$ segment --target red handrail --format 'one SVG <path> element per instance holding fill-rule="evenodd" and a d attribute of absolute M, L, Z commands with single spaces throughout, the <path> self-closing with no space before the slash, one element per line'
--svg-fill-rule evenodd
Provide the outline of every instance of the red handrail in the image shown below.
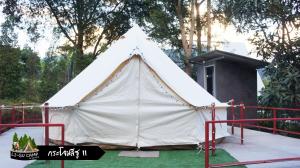
<path fill-rule="evenodd" d="M 275 118 L 277 119 L 271 118 L 273 119 L 249 119 L 231 120 L 224 120 L 206 121 L 205 124 L 205 168 L 214 167 L 214 164 L 209 164 L 209 124 L 224 123 L 232 123 L 230 124 L 237 123 L 246 123 L 250 122 L 267 121 L 282 121 L 289 120 L 300 121 L 300 118 Z M 234 166 L 235 165 L 254 164 L 274 162 L 277 160 L 275 159 L 271 160 L 261 160 L 257 161 L 239 162 L 235 162 Z M 292 158 L 281 158 L 280 161 L 287 161 L 291 159 Z M 227 163 L 225 164 L 217 164 L 216 166 L 220 167 L 221 165 L 225 166 L 231 163 Z M 300 157 L 295 157 L 294 160 L 300 160 Z M 278 158 L 277 161 L 279 161 Z"/>
<path fill-rule="evenodd" d="M 286 108 L 276 107 L 272 107 L 258 106 L 245 106 L 245 108 L 255 109 L 259 109 L 272 110 L 282 110 L 291 111 L 295 111 L 300 112 L 300 108 Z"/>
<path fill-rule="evenodd" d="M 65 137 L 64 132 L 65 131 L 64 124 L 58 124 L 46 123 L 48 124 L 40 123 L 30 123 L 28 124 L 0 124 L 0 126 L 13 127 L 43 127 L 47 128 L 52 127 L 61 127 L 61 144 L 64 145 L 64 141 Z M 64 168 L 64 160 L 61 160 L 61 168 Z M 47 141 L 48 143 L 49 141 L 49 139 L 46 139 L 46 137 L 50 137 L 48 136 L 50 135 L 46 136 L 45 137 L 45 145 Z"/>

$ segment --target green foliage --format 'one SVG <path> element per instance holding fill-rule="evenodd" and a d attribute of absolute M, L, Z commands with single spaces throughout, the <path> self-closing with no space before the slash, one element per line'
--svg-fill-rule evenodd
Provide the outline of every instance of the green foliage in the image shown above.
<path fill-rule="evenodd" d="M 223 0 L 219 2 L 219 9 L 223 11 L 227 17 L 237 28 L 241 32 L 254 32 L 251 41 L 256 47 L 257 55 L 261 56 L 266 60 L 270 60 L 273 62 L 266 68 L 266 74 L 269 77 L 268 82 L 259 99 L 260 104 L 268 106 L 280 106 L 295 107 L 300 101 L 300 81 L 299 77 L 300 67 L 300 40 L 299 31 L 300 25 L 299 21 L 300 11 L 300 4 L 298 0 L 293 0 L 285 1 L 281 0 L 263 1 L 253 1 L 233 0 Z"/>
<path fill-rule="evenodd" d="M 25 145 L 26 142 L 25 143 L 24 138 L 22 137 L 20 137 L 19 142 L 19 148 L 20 150 L 24 150 L 26 146 L 26 143 Z"/>
<path fill-rule="evenodd" d="M 14 133 L 13 138 L 13 142 L 18 142 L 19 141 L 17 133 Z"/>
<path fill-rule="evenodd" d="M 17 43 L 16 38 L 17 40 L 17 36 L 16 34 L 13 30 L 14 24 L 11 18 L 9 17 L 7 17 L 4 22 L 4 23 L 1 24 L 1 32 L 0 41 L 0 45 L 4 45 L 15 46 Z"/>
<path fill-rule="evenodd" d="M 163 1 L 159 0 L 154 3 L 149 4 L 149 14 L 145 16 L 145 17 L 142 23 L 150 34 L 150 36 L 157 40 L 158 42 L 163 43 L 169 44 L 174 47 L 179 48 L 183 47 L 182 46 L 180 38 L 180 32 L 179 23 L 176 14 L 176 2 L 171 0 L 169 0 Z M 183 17 L 187 17 L 188 13 L 186 12 L 188 11 L 187 7 L 188 7 L 186 3 L 184 3 L 183 10 Z"/>
<path fill-rule="evenodd" d="M 32 148 L 37 148 L 37 146 L 34 139 L 32 138 L 30 138 L 30 143 L 32 146 Z"/>
<path fill-rule="evenodd" d="M 25 150 L 26 147 L 29 143 L 33 149 L 37 148 L 37 146 L 34 139 L 26 134 L 25 134 L 18 139 L 16 132 L 13 137 L 13 142 L 17 142 L 19 145 L 19 150 Z M 15 149 L 14 143 L 13 145 L 13 149 Z"/>
<path fill-rule="evenodd" d="M 41 67 L 40 63 L 40 59 L 37 54 L 38 53 L 33 52 L 30 48 L 25 48 L 21 51 L 22 71 L 22 75 L 23 97 L 28 101 L 37 102 L 39 101 L 38 86 L 38 84 L 40 76 Z"/>
<path fill-rule="evenodd" d="M 27 134 L 23 134 L 25 135 L 22 137 L 22 147 L 20 144 L 20 149 L 24 150 L 26 147 L 28 143 L 29 138 L 28 138 Z"/>
<path fill-rule="evenodd" d="M 4 8 L 3 13 L 9 18 L 15 18 L 13 23 L 15 23 L 17 27 L 25 29 L 31 36 L 32 41 L 35 41 L 42 36 L 43 29 L 48 29 L 44 25 L 45 20 L 51 20 L 52 25 L 55 20 L 54 28 L 56 33 L 64 36 L 76 51 L 82 56 L 84 52 L 88 47 L 93 47 L 92 55 L 95 57 L 97 55 L 102 51 L 102 48 L 110 44 L 114 40 L 118 38 L 130 28 L 130 22 L 144 15 L 147 8 L 151 1 L 138 0 L 134 1 L 130 0 L 118 1 L 86 0 L 59 0 L 61 1 L 53 0 L 29 0 L 25 1 L 21 0 L 6 0 L 0 3 Z"/>
<path fill-rule="evenodd" d="M 0 98 L 10 99 L 14 99 L 18 97 L 20 95 L 21 89 L 21 74 L 20 53 L 20 49 L 16 48 L 12 48 L 8 46 L 0 46 Z"/>
<path fill-rule="evenodd" d="M 43 59 L 42 64 L 42 71 L 41 78 L 39 86 L 39 91 L 41 100 L 44 101 L 48 99 L 52 96 L 67 83 L 67 74 L 66 72 L 67 58 L 63 57 L 55 56 L 48 56 Z"/>
<path fill-rule="evenodd" d="M 272 64 L 266 69 L 266 73 L 269 77 L 270 82 L 266 85 L 265 89 L 262 90 L 262 94 L 260 98 L 259 99 L 259 103 L 266 106 L 289 107 L 296 107 L 296 105 L 300 100 L 300 70 L 296 67 L 290 64 L 280 64 L 276 67 Z"/>
<path fill-rule="evenodd" d="M 10 46 L 0 46 L 0 96 L 1 102 L 4 104 L 13 104 L 17 103 L 19 104 L 23 102 L 39 102 L 39 95 L 37 91 L 38 81 L 39 83 L 40 69 L 40 59 L 35 52 L 33 52 L 30 48 L 26 48 L 21 50 L 18 48 L 14 48 Z"/>

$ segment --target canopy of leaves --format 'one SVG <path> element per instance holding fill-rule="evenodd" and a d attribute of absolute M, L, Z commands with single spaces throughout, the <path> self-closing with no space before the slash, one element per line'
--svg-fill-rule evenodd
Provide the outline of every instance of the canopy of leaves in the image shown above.
<path fill-rule="evenodd" d="M 219 2 L 219 10 L 225 13 L 227 19 L 233 23 L 237 27 L 238 31 L 243 32 L 254 32 L 254 36 L 252 38 L 252 43 L 256 45 L 257 54 L 262 56 L 266 59 L 271 59 L 279 57 L 287 61 L 297 61 L 298 64 L 300 60 L 295 60 L 295 55 L 299 55 L 300 51 L 299 33 L 300 19 L 300 2 L 297 0 L 256 0 L 252 1 L 234 0 L 223 0 Z"/>
<path fill-rule="evenodd" d="M 118 38 L 130 28 L 131 21 L 143 16 L 151 1 L 112 0 L 36 0 L 6 0 L 1 3 L 4 7 L 3 13 L 5 13 L 10 18 L 14 18 L 14 22 L 19 27 L 27 30 L 32 36 L 32 40 L 34 41 L 41 36 L 42 29 L 47 29 L 45 22 L 47 21 L 56 28 L 53 29 L 55 33 L 63 34 L 65 38 L 67 38 L 70 45 L 75 48 L 78 53 L 82 55 L 85 50 L 90 47 L 93 47 L 93 52 L 91 53 L 95 56 L 114 40 Z"/>
<path fill-rule="evenodd" d="M 20 95 L 21 89 L 21 74 L 20 53 L 20 49 L 16 48 L 12 48 L 8 46 L 0 46 L 0 97 L 2 98 L 13 99 L 18 97 Z"/>
<path fill-rule="evenodd" d="M 284 64 L 286 65 L 281 65 L 278 67 L 272 67 L 272 65 L 266 68 L 265 72 L 268 76 L 270 81 L 267 85 L 262 91 L 262 95 L 259 99 L 259 103 L 267 106 L 282 107 L 295 107 L 298 105 L 296 104 L 300 102 L 300 70 L 297 68 L 289 64 Z"/>
<path fill-rule="evenodd" d="M 229 20 L 237 27 L 240 32 L 253 32 L 253 36 L 250 40 L 256 47 L 257 55 L 262 56 L 265 60 L 269 60 L 272 62 L 266 69 L 266 75 L 268 75 L 269 81 L 260 98 L 260 103 L 264 105 L 296 107 L 294 106 L 300 102 L 300 92 L 299 88 L 300 84 L 300 39 L 299 35 L 300 21 L 300 2 L 297 0 L 257 0 L 253 1 L 231 0 L 221 0 L 219 4 L 219 9 L 223 11 Z"/>

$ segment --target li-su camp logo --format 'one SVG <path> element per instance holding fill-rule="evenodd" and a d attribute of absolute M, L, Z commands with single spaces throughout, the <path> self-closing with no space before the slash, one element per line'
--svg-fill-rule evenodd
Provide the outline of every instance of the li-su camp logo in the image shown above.
<path fill-rule="evenodd" d="M 68 146 L 60 145 L 52 145 L 48 146 L 42 145 L 36 145 L 34 138 L 31 137 L 26 134 L 22 136 L 18 137 L 19 136 L 15 133 L 13 137 L 12 144 L 12 148 L 10 152 L 10 155 L 12 159 L 23 160 L 34 160 L 32 159 L 41 160 L 97 160 L 101 158 L 104 154 L 105 152 L 98 146 L 88 146 L 66 145 Z"/>
<path fill-rule="evenodd" d="M 40 158 L 38 153 L 39 151 L 35 142 L 34 138 L 31 137 L 26 134 L 25 134 L 22 136 L 18 137 L 17 133 L 16 132 L 13 136 L 12 144 L 12 148 L 10 152 L 10 155 L 12 159 L 23 160 L 31 160 Z"/>

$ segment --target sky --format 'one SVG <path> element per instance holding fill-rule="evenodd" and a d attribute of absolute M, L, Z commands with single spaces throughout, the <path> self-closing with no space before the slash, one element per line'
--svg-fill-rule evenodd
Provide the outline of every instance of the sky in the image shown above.
<path fill-rule="evenodd" d="M 237 33 L 235 28 L 233 27 L 235 26 L 230 25 L 225 28 L 220 24 L 216 23 L 212 26 L 212 42 L 216 41 L 220 41 L 224 43 L 223 44 L 219 44 L 216 46 L 217 45 L 213 43 L 213 49 L 217 49 L 226 51 L 231 52 L 242 55 L 247 56 L 254 58 L 260 59 L 261 58 L 257 58 L 255 54 L 248 54 L 254 49 L 253 45 L 250 44 L 248 40 L 247 39 L 251 36 L 248 34 L 243 34 Z M 16 31 L 18 36 L 18 43 L 19 47 L 23 48 L 25 45 L 29 46 L 36 52 L 37 52 L 40 57 L 45 57 L 46 53 L 49 49 L 52 45 L 53 46 L 57 45 L 54 39 L 54 36 L 52 32 L 52 28 L 51 24 L 47 23 L 45 23 L 46 28 L 47 27 L 43 33 L 43 37 L 38 40 L 37 43 L 34 44 L 30 42 L 28 35 L 25 30 L 18 30 Z M 1 11 L 2 11 L 0 8 L 0 24 L 4 22 L 4 16 Z"/>

